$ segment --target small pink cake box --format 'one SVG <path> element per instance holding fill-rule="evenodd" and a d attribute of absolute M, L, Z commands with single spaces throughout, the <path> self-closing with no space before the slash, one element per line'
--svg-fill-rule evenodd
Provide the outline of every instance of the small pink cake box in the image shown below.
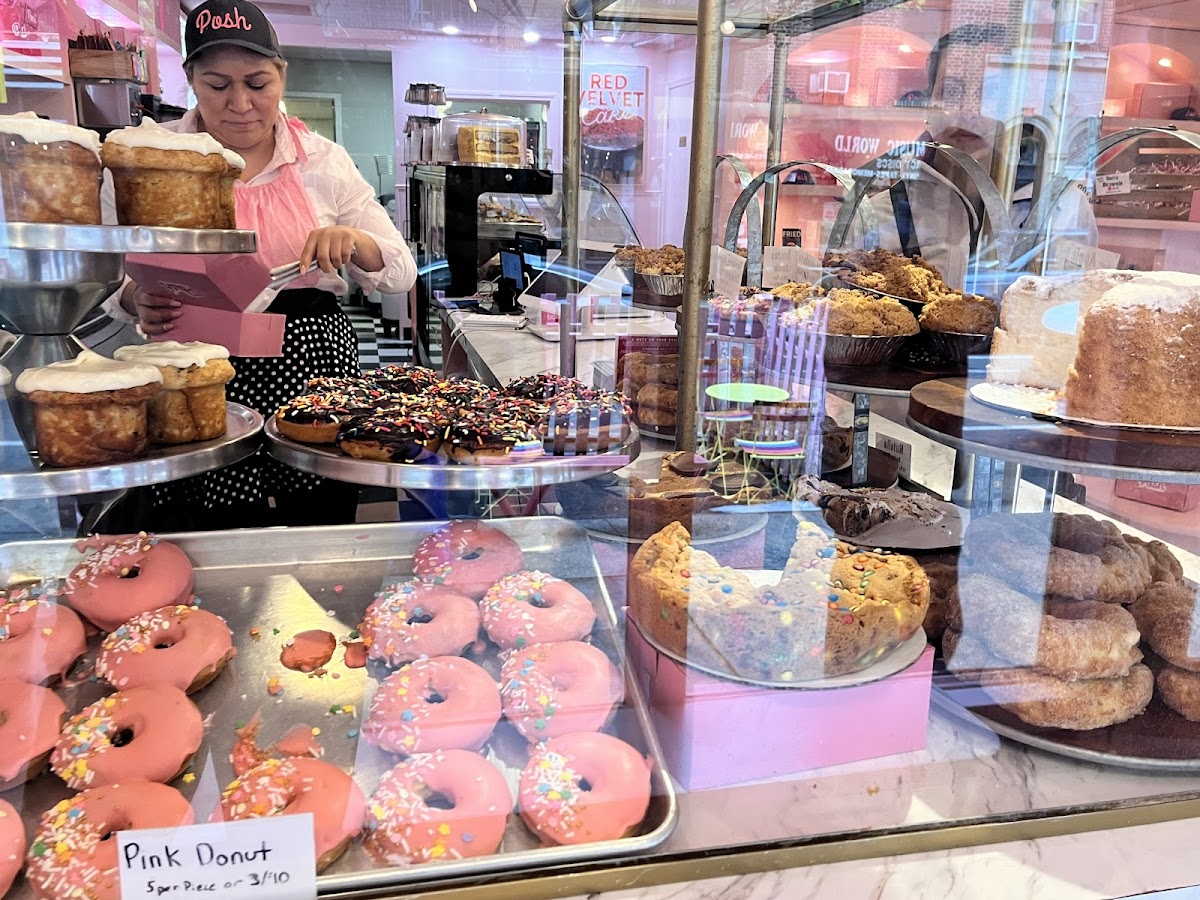
<path fill-rule="evenodd" d="M 777 778 L 834 765 L 925 749 L 934 649 L 929 646 L 911 666 L 895 675 L 867 684 L 826 690 L 774 689 L 720 679 L 679 663 L 650 645 L 632 622 L 626 621 L 627 661 L 647 702 L 669 773 L 684 790 L 698 791 Z"/>
<path fill-rule="evenodd" d="M 174 321 L 172 330 L 162 335 L 151 336 L 151 340 L 201 341 L 225 346 L 235 357 L 281 357 L 286 320 L 283 315 L 244 311 L 272 281 L 268 268 L 254 254 L 178 254 L 129 254 L 126 258 L 126 273 L 149 293 L 173 297 L 183 304 L 180 317 Z"/>

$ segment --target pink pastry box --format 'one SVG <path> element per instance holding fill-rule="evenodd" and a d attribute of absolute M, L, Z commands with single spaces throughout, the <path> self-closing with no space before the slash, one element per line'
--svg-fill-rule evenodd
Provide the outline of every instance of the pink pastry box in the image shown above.
<path fill-rule="evenodd" d="M 243 357 L 281 357 L 286 319 L 282 315 L 245 311 L 271 282 L 270 272 L 255 254 L 210 255 L 130 254 L 126 257 L 126 273 L 150 293 L 176 298 L 182 305 L 181 314 L 169 333 L 151 336 L 151 340 L 201 341 L 226 346 L 232 355 Z"/>
<path fill-rule="evenodd" d="M 626 621 L 627 661 L 646 699 L 670 775 L 684 790 L 697 791 L 771 779 L 829 766 L 925 749 L 934 649 L 928 646 L 911 666 L 882 680 L 855 686 L 823 690 L 771 688 L 720 679 L 677 662 L 648 643 L 633 622 Z"/>

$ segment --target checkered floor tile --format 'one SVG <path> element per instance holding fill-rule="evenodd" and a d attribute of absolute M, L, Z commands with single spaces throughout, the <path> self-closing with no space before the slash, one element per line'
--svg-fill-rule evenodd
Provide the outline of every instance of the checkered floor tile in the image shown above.
<path fill-rule="evenodd" d="M 365 307 L 344 305 L 343 308 L 355 329 L 359 345 L 359 358 L 362 369 L 370 369 L 385 365 L 412 362 L 411 342 L 384 336 L 381 320 L 372 317 Z"/>

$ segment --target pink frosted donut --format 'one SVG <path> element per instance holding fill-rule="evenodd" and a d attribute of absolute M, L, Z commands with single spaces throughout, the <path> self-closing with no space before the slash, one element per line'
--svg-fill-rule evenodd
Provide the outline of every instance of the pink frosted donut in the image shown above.
<path fill-rule="evenodd" d="M 197 607 L 181 605 L 163 608 L 136 616 L 120 626 L 103 641 L 97 659 L 96 674 L 120 690 L 153 683 L 170 684 L 188 693 L 193 693 L 211 682 L 235 654 L 230 629 L 223 618 Z"/>
<path fill-rule="evenodd" d="M 534 570 L 521 572 L 505 577 L 488 590 L 481 604 L 483 626 L 490 639 L 504 649 L 521 649 L 532 644 L 580 640 L 590 632 L 595 622 L 595 612 L 589 599 L 572 585 L 543 572 Z"/>
<path fill-rule="evenodd" d="M 383 776 L 368 806 L 364 847 L 380 863 L 394 866 L 483 856 L 493 854 L 500 845 L 513 803 L 509 789 L 501 773 L 478 753 L 453 749 L 418 755 L 400 763 Z M 430 805 L 436 799 L 445 803 Z"/>
<path fill-rule="evenodd" d="M 449 749 L 478 750 L 487 741 L 499 719 L 501 710 L 498 688 L 488 673 L 479 666 L 465 659 L 442 656 L 417 660 L 404 666 L 384 680 L 372 697 L 361 733 L 365 738 L 386 750 L 405 756 Z"/>
<path fill-rule="evenodd" d="M 536 747 L 521 775 L 518 799 L 519 814 L 531 830 L 547 844 L 578 844 L 619 839 L 632 831 L 644 818 L 650 799 L 650 765 L 631 745 L 604 733 L 586 732 L 558 737 Z"/>
<path fill-rule="evenodd" d="M 0 798 L 0 897 L 4 896 L 10 888 L 24 861 L 25 849 L 25 830 L 21 819 L 16 809 L 6 801 Z"/>
<path fill-rule="evenodd" d="M 523 553 L 517 544 L 502 531 L 478 521 L 454 521 L 438 529 L 420 542 L 414 556 L 414 572 L 420 578 L 465 594 L 477 600 L 494 584 L 506 575 L 520 570 L 524 563 Z"/>
<path fill-rule="evenodd" d="M 38 775 L 44 769 L 58 738 L 67 710 L 62 700 L 49 689 L 21 681 L 0 680 L 0 792 L 6 791 Z"/>
<path fill-rule="evenodd" d="M 108 696 L 86 707 L 67 721 L 51 756 L 51 767 L 69 786 L 77 790 L 139 779 L 165 783 L 175 778 L 186 766 L 199 746 L 203 736 L 201 715 L 196 707 L 179 688 L 160 683 L 137 687 Z"/>
<path fill-rule="evenodd" d="M 213 821 L 250 819 L 279 815 L 312 813 L 317 871 L 321 872 L 344 852 L 353 838 L 361 831 L 365 810 L 365 799 L 360 788 L 348 774 L 329 763 L 313 759 L 290 757 L 282 760 L 270 759 L 231 782 L 222 794 L 219 810 L 213 814 Z"/>
<path fill-rule="evenodd" d="M 480 614 L 477 604 L 468 597 L 440 586 L 413 582 L 406 582 L 377 596 L 367 610 L 360 628 L 369 656 L 395 666 L 423 657 L 456 656 L 477 639 L 480 627 Z"/>
<path fill-rule="evenodd" d="M 499 679 L 502 705 L 505 716 L 529 741 L 534 743 L 574 732 L 597 731 L 603 727 L 623 693 L 619 673 L 602 651 L 583 642 L 571 641 L 536 645 L 511 653 L 502 666 Z"/>
<path fill-rule="evenodd" d="M 0 593 L 0 671 L 4 676 L 38 684 L 61 678 L 87 648 L 83 625 L 78 616 L 69 608 L 52 601 L 56 594 L 53 590 L 19 588 Z"/>
<path fill-rule="evenodd" d="M 93 551 L 67 576 L 64 594 L 72 607 L 104 631 L 110 631 L 137 615 L 170 605 L 186 604 L 192 597 L 193 567 L 185 554 L 175 545 L 144 533 L 116 537 L 94 536 L 75 545 L 80 552 Z"/>
<path fill-rule="evenodd" d="M 64 898 L 86 898 L 90 900 L 121 900 L 118 867 L 118 843 L 115 831 L 179 827 L 194 824 L 193 810 L 187 800 L 174 788 L 148 781 L 132 781 L 126 784 L 105 786 L 85 791 L 61 802 L 43 814 L 27 854 L 27 879 L 37 897 L 52 900 Z"/>

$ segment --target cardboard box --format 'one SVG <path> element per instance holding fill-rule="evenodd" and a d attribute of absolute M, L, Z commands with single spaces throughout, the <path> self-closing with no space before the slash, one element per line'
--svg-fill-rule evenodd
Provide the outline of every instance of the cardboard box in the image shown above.
<path fill-rule="evenodd" d="M 180 317 L 174 321 L 172 330 L 164 334 L 151 336 L 152 341 L 174 340 L 182 342 L 197 341 L 218 344 L 227 348 L 232 356 L 245 357 L 281 357 L 287 318 L 281 315 L 264 313 L 244 313 L 236 311 L 184 306 Z"/>
<path fill-rule="evenodd" d="M 697 791 L 782 777 L 819 768 L 923 749 L 926 745 L 933 651 L 929 646 L 910 668 L 876 683 L 831 690 L 771 689 L 720 679 L 684 666 L 653 648 L 632 623 L 626 623 L 627 661 L 646 699 L 670 775 L 686 790 Z"/>
<path fill-rule="evenodd" d="M 1191 485 L 1144 481 L 1118 480 L 1114 482 L 1114 492 L 1115 496 L 1162 508 L 1178 511 L 1191 511 L 1200 506 L 1200 485 Z"/>
<path fill-rule="evenodd" d="M 236 357 L 281 357 L 286 320 L 282 315 L 246 311 L 271 283 L 269 269 L 253 254 L 129 254 L 126 258 L 126 273 L 149 293 L 177 298 L 183 305 L 181 315 L 170 332 L 152 340 L 202 341 L 224 345 Z"/>

